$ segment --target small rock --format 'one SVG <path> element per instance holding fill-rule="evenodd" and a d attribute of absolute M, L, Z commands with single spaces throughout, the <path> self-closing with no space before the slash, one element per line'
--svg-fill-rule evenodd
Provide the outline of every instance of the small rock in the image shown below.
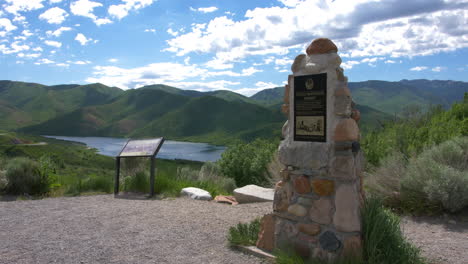
<path fill-rule="evenodd" d="M 181 191 L 181 195 L 185 195 L 190 197 L 191 199 L 200 200 L 211 200 L 213 199 L 209 192 L 205 191 L 205 190 L 193 187 L 186 187 L 188 188 L 183 188 Z"/>
<path fill-rule="evenodd" d="M 335 251 L 339 249 L 341 245 L 341 243 L 334 233 L 330 231 L 325 231 L 319 238 L 319 242 L 322 248 L 323 249 L 327 251 Z"/>
<path fill-rule="evenodd" d="M 321 227 L 320 229 L 320 225 L 316 224 L 311 224 L 299 223 L 298 226 L 298 230 L 302 232 L 311 236 L 314 236 L 320 233 Z"/>
<path fill-rule="evenodd" d="M 307 210 L 304 206 L 297 204 L 293 204 L 288 207 L 288 211 L 289 213 L 299 217 L 302 217 L 306 215 L 307 214 Z"/>
<path fill-rule="evenodd" d="M 236 197 L 231 196 L 217 195 L 214 200 L 219 203 L 226 203 L 234 205 L 237 205 L 238 203 L 235 198 Z"/>
<path fill-rule="evenodd" d="M 247 203 L 262 202 L 273 201 L 274 199 L 274 189 L 269 188 L 265 188 L 255 185 L 246 185 L 246 186 L 239 188 L 235 189 L 233 192 L 234 197 L 236 198 L 237 202 L 242 203 Z"/>

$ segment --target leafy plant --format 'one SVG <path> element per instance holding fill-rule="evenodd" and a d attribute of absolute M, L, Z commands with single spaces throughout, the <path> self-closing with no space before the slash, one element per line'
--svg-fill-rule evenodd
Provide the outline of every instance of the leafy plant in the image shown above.
<path fill-rule="evenodd" d="M 229 228 L 228 237 L 228 241 L 231 246 L 237 245 L 250 246 L 255 245 L 258 238 L 258 234 L 260 230 L 260 217 L 248 223 L 238 223 L 237 226 Z"/>
<path fill-rule="evenodd" d="M 25 194 L 35 195 L 44 194 L 49 191 L 49 182 L 48 175 L 44 173 L 41 173 L 40 167 L 38 163 L 28 158 L 22 157 L 17 157 L 19 158 L 14 158 L 9 161 L 6 167 L 6 177 L 8 182 L 6 188 L 8 193 L 15 194 Z"/>
<path fill-rule="evenodd" d="M 250 143 L 246 143 L 238 142 L 229 147 L 222 155 L 221 159 L 218 161 L 222 173 L 228 177 L 233 178 L 235 181 L 237 186 L 244 186 L 249 184 L 266 185 L 269 183 L 269 176 L 267 172 L 267 164 L 271 161 L 273 154 L 277 147 L 277 143 L 261 139 L 257 139 Z"/>
<path fill-rule="evenodd" d="M 412 210 L 419 210 L 434 211 L 447 210 L 453 213 L 459 211 L 468 206 L 468 137 L 454 139 L 428 149 L 419 156 L 410 161 L 407 172 L 401 182 L 401 193 L 403 202 Z"/>

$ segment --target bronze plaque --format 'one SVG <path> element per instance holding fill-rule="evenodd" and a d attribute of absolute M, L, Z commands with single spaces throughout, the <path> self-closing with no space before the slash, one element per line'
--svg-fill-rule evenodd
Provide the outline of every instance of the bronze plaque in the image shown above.
<path fill-rule="evenodd" d="M 155 139 L 133 140 L 129 140 L 123 148 L 118 157 L 148 157 L 155 156 L 164 142 L 164 138 L 157 138 Z"/>
<path fill-rule="evenodd" d="M 327 122 L 326 118 L 327 100 L 327 74 L 325 73 L 311 75 L 297 76 L 294 77 L 294 141 L 326 142 L 326 128 Z"/>

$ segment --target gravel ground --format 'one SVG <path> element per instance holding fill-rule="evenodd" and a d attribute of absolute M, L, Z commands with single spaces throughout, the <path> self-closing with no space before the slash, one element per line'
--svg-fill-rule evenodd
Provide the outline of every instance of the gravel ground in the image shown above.
<path fill-rule="evenodd" d="M 115 199 L 111 194 L 94 196 L 67 198 L 55 198 L 27 201 L 0 202 L 0 263 L 154 263 L 237 263 L 241 264 L 262 263 L 261 259 L 227 248 L 226 236 L 228 228 L 240 222 L 246 222 L 263 215 L 271 211 L 271 203 L 246 204 L 234 206 L 212 202 L 197 201 L 185 198 L 159 200 Z M 422 249 L 425 256 L 433 259 L 432 263 L 457 264 L 468 264 L 468 221 L 443 218 L 421 218 L 403 217 L 402 228 L 406 236 L 416 245 Z"/>
<path fill-rule="evenodd" d="M 57 198 L 29 201 L 0 202 L 0 263 L 153 263 L 237 263 L 241 264 L 262 263 L 261 259 L 232 250 L 227 247 L 226 237 L 228 228 L 240 222 L 246 222 L 271 211 L 271 203 L 246 204 L 238 206 L 193 200 L 185 198 L 158 200 L 115 199 L 111 194 L 94 196 L 67 198 Z"/>

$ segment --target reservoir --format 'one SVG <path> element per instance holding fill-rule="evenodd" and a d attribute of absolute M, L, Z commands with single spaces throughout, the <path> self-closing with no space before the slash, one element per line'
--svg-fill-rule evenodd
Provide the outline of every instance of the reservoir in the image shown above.
<path fill-rule="evenodd" d="M 174 141 L 166 140 L 157 155 L 157 158 L 168 159 L 180 159 L 198 161 L 204 162 L 209 161 L 217 161 L 226 148 L 222 146 L 216 146 L 205 143 L 198 143 Z M 128 139 L 124 138 L 100 137 L 78 137 L 56 136 L 45 136 L 45 137 L 63 140 L 79 142 L 83 143 L 92 148 L 97 149 L 99 154 L 115 157 L 119 154 Z"/>

